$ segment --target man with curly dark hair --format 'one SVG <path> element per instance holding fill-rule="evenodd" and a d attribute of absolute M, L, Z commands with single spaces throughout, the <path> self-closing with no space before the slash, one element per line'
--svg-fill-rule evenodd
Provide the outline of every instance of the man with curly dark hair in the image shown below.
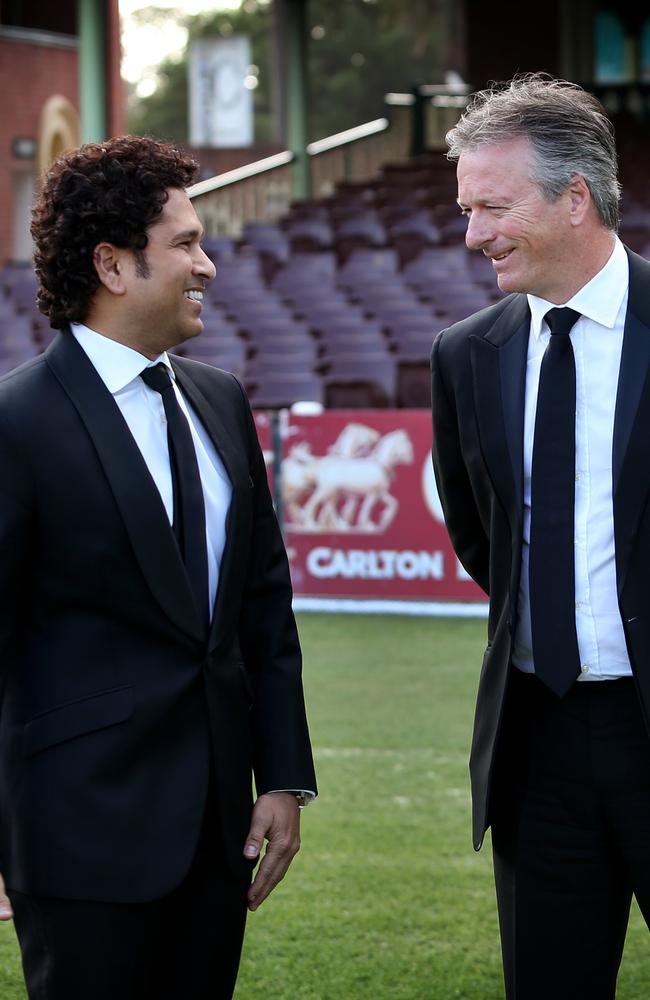
<path fill-rule="evenodd" d="M 255 910 L 282 878 L 299 846 L 299 808 L 316 790 L 303 698 L 300 649 L 292 610 L 288 565 L 248 402 L 235 377 L 166 351 L 201 333 L 202 294 L 216 271 L 201 247 L 202 228 L 186 191 L 198 167 L 184 152 L 150 138 L 122 137 L 67 153 L 52 165 L 32 214 L 40 308 L 61 332 L 45 353 L 0 380 L 0 658 L 3 692 L 0 720 L 0 865 L 8 895 L 0 894 L 0 919 L 15 919 L 29 997 L 49 1000 L 229 1000 L 234 990 L 247 909 Z M 251 885 L 251 873 L 266 838 L 268 846 Z"/>

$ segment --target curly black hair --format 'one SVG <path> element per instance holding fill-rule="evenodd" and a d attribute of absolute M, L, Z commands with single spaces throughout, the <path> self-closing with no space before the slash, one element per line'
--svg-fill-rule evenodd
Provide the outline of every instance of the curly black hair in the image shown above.
<path fill-rule="evenodd" d="M 139 271 L 146 277 L 147 265 L 144 250 L 148 243 L 147 230 L 161 216 L 169 188 L 185 188 L 196 178 L 199 166 L 189 155 L 168 144 L 149 137 L 121 136 L 97 144 L 91 143 L 61 155 L 48 171 L 33 210 L 31 231 L 35 246 L 34 265 L 39 282 L 38 307 L 48 317 L 52 327 L 58 329 L 70 322 L 83 322 L 88 313 L 90 302 L 99 285 L 99 279 L 92 260 L 95 247 L 103 241 L 134 251 Z"/>

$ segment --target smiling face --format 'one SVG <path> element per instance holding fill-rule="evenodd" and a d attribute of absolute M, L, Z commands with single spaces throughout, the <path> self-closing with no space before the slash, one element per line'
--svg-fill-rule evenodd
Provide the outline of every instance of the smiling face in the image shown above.
<path fill-rule="evenodd" d="M 470 249 L 480 250 L 492 260 L 499 288 L 505 292 L 528 292 L 557 303 L 565 302 L 584 282 L 585 261 L 578 230 L 590 208 L 588 190 L 582 178 L 576 178 L 555 201 L 545 200 L 537 183 L 532 180 L 533 150 L 528 138 L 517 138 L 494 144 L 487 144 L 465 152 L 459 158 L 457 170 L 459 206 L 468 220 L 466 243 Z"/>
<path fill-rule="evenodd" d="M 201 319 L 203 292 L 207 283 L 215 276 L 215 267 L 200 246 L 203 231 L 193 206 L 183 190 L 171 188 L 160 219 L 147 230 L 148 243 L 144 251 L 145 272 L 133 251 L 120 251 L 119 265 L 124 291 L 120 298 L 120 310 L 124 324 L 121 339 L 140 352 L 151 358 L 176 345 L 201 333 L 203 326 Z"/>

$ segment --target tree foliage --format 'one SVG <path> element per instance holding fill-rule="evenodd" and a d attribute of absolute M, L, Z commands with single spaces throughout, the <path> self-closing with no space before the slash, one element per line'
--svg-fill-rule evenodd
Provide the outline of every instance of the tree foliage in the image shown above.
<path fill-rule="evenodd" d="M 423 0 L 338 0 L 312 0 L 310 6 L 311 38 L 309 52 L 309 104 L 311 137 L 319 138 L 383 115 L 383 97 L 386 92 L 404 92 L 421 83 L 442 82 L 443 75 L 440 45 L 442 34 L 438 4 Z"/>
<path fill-rule="evenodd" d="M 250 39 L 253 64 L 259 68 L 259 84 L 254 93 L 255 140 L 258 144 L 271 141 L 272 126 L 271 122 L 269 54 L 271 35 L 270 3 L 247 0 L 238 10 L 226 10 L 190 16 L 184 14 L 181 9 L 167 10 L 148 8 L 139 12 L 141 22 L 160 23 L 160 19 L 172 19 L 187 26 L 189 40 L 211 37 L 224 38 L 239 34 L 247 35 Z M 189 134 L 188 99 L 188 59 L 186 50 L 179 59 L 166 59 L 158 69 L 158 87 L 150 97 L 138 99 L 132 94 L 129 102 L 128 127 L 133 134 L 149 133 L 187 145 Z"/>
<path fill-rule="evenodd" d="M 383 95 L 389 91 L 409 91 L 418 83 L 443 81 L 444 71 L 445 3 L 440 0 L 363 0 L 310 0 L 308 11 L 309 134 L 314 140 L 378 117 L 383 114 Z M 269 0 L 246 0 L 240 8 L 185 17 L 181 10 L 163 13 L 186 25 L 190 39 L 245 34 L 250 38 L 253 62 L 258 68 L 258 85 L 254 92 L 255 142 L 261 144 L 273 141 L 272 92 L 272 14 Z M 184 144 L 188 142 L 188 88 L 187 53 L 178 60 L 166 60 L 158 70 L 159 86 L 151 96 L 139 99 L 131 96 L 128 128 L 135 133 L 149 132 Z M 140 19 L 160 18 L 161 11 L 148 7 Z"/>

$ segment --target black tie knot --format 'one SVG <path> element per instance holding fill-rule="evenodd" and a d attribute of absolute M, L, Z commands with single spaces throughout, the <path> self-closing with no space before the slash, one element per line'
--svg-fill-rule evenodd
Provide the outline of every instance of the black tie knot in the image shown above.
<path fill-rule="evenodd" d="M 146 367 L 140 374 L 140 376 L 147 386 L 160 393 L 169 388 L 172 383 L 168 370 L 164 363 L 161 362 L 153 366 Z"/>
<path fill-rule="evenodd" d="M 580 313 L 568 307 L 557 307 L 549 310 L 545 315 L 545 319 L 553 336 L 568 336 L 572 328 L 580 317 Z"/>

